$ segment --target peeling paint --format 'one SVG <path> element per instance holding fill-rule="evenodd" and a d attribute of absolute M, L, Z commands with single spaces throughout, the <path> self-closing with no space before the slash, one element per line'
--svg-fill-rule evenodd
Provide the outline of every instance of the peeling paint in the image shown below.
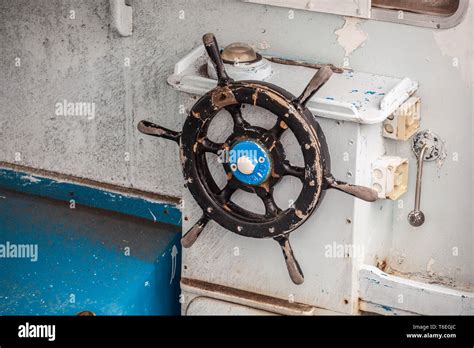
<path fill-rule="evenodd" d="M 362 46 L 368 38 L 368 34 L 361 30 L 359 24 L 365 20 L 352 17 L 345 17 L 345 22 L 343 27 L 335 31 L 337 38 L 337 42 L 344 48 L 346 57 L 350 56 L 355 50 Z"/>
<path fill-rule="evenodd" d="M 148 209 L 153 218 L 153 221 L 156 222 L 157 222 L 157 221 L 156 217 L 150 209 L 149 207 Z"/>
<path fill-rule="evenodd" d="M 41 182 L 41 179 L 35 177 L 31 175 L 26 175 L 19 177 L 24 180 L 29 182 L 30 183 L 37 183 Z"/>

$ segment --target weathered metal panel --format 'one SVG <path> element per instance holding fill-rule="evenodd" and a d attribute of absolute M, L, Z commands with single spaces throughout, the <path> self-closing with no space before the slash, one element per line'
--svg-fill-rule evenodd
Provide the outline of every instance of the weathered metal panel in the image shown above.
<path fill-rule="evenodd" d="M 430 284 L 426 282 L 412 280 L 388 274 L 372 266 L 363 266 L 359 272 L 360 292 L 360 299 L 366 302 L 370 302 L 383 308 L 390 314 L 397 313 L 397 310 L 426 315 L 474 315 L 474 293 L 452 289 L 434 284 Z"/>

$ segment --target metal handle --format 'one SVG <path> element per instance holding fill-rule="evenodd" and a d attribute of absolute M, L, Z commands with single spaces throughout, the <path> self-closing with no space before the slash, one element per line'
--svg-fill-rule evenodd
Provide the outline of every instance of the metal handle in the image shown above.
<path fill-rule="evenodd" d="M 290 277 L 294 284 L 299 285 L 304 282 L 304 276 L 300 266 L 294 255 L 291 245 L 287 236 L 280 236 L 275 238 L 274 238 L 280 245 L 282 250 Z"/>
<path fill-rule="evenodd" d="M 140 121 L 137 127 L 140 132 L 144 134 L 153 136 L 163 138 L 177 142 L 179 145 L 181 134 L 181 132 L 176 132 L 160 126 L 148 121 Z"/>
<path fill-rule="evenodd" d="M 203 36 L 203 42 L 207 52 L 209 56 L 212 61 L 217 73 L 218 79 L 218 84 L 222 86 L 226 84 L 231 80 L 226 71 L 220 52 L 217 41 L 213 33 L 208 33 Z"/>
<path fill-rule="evenodd" d="M 306 106 L 307 102 L 326 84 L 333 74 L 331 67 L 327 65 L 323 65 L 313 77 L 306 87 L 301 95 L 297 98 L 297 102 L 303 106 Z"/>
<path fill-rule="evenodd" d="M 422 179 L 423 169 L 423 164 L 425 160 L 425 155 L 429 147 L 426 143 L 422 148 L 418 156 L 417 169 L 416 185 L 415 194 L 415 203 L 414 210 L 409 213 L 408 218 L 409 223 L 414 227 L 418 227 L 422 225 L 425 221 L 425 217 L 424 213 L 420 210 L 421 194 Z"/>
<path fill-rule="evenodd" d="M 345 182 L 337 180 L 331 175 L 325 177 L 328 187 L 348 194 L 365 201 L 370 202 L 375 202 L 378 198 L 378 194 L 376 190 L 363 186 L 349 184 Z"/>
<path fill-rule="evenodd" d="M 444 141 L 436 134 L 429 130 L 418 131 L 413 138 L 412 143 L 412 150 L 417 158 L 417 169 L 414 210 L 408 214 L 408 220 L 411 225 L 415 227 L 418 227 L 424 224 L 425 220 L 425 216 L 420 207 L 423 169 L 423 165 L 425 161 L 428 162 L 438 160 L 441 164 L 446 155 L 446 150 Z"/>
<path fill-rule="evenodd" d="M 202 232 L 209 221 L 209 217 L 203 216 L 184 236 L 181 240 L 182 246 L 185 248 L 190 248 L 196 241 Z"/>

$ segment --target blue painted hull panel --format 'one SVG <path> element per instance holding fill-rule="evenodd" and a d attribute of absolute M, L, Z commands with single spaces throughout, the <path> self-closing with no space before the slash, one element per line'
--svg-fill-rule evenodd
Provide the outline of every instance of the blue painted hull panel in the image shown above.
<path fill-rule="evenodd" d="M 74 200 L 75 204 L 93 207 L 139 217 L 154 221 L 158 221 L 179 226 L 181 226 L 181 212 L 176 205 L 162 202 L 151 201 L 140 197 L 130 196 L 115 192 L 110 192 L 98 188 L 87 186 L 73 182 L 67 182 L 39 176 L 28 173 L 5 168 L 0 168 L 0 187 L 16 191 L 68 202 Z"/>
<path fill-rule="evenodd" d="M 82 206 L 70 209 L 69 203 L 19 193 L 0 188 L 0 245 L 12 244 L 38 245 L 37 261 L 26 258 L 0 257 L 0 315 L 74 315 L 81 311 L 88 310 L 100 315 L 179 315 L 180 309 L 179 299 L 180 259 L 180 231 L 178 227 Z"/>

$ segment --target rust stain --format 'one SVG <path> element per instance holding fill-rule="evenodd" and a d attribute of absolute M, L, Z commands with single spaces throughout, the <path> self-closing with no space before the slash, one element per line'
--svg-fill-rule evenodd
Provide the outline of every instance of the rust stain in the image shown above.
<path fill-rule="evenodd" d="M 237 104 L 237 101 L 231 89 L 227 86 L 222 86 L 224 87 L 216 87 L 213 91 L 211 96 L 213 105 L 216 109 L 220 109 L 225 107 L 231 105 Z"/>
<path fill-rule="evenodd" d="M 259 186 L 264 189 L 265 189 L 266 192 L 270 192 L 269 180 L 268 182 L 268 180 L 266 181 Z"/>
<path fill-rule="evenodd" d="M 281 176 L 275 172 L 273 168 L 271 172 L 271 177 L 275 178 L 279 178 Z"/>
<path fill-rule="evenodd" d="M 304 219 L 305 215 L 301 210 L 296 210 L 295 213 L 295 215 L 301 219 Z"/>
<path fill-rule="evenodd" d="M 253 105 L 254 106 L 256 106 L 259 93 L 260 93 L 260 89 L 258 88 L 256 88 L 254 94 L 252 95 Z"/>
<path fill-rule="evenodd" d="M 388 265 L 386 259 L 382 259 L 384 260 L 378 260 L 376 266 L 380 270 L 385 272 L 387 269 Z"/>
<path fill-rule="evenodd" d="M 268 150 L 270 151 L 268 152 L 272 152 L 276 145 L 276 141 L 274 141 L 271 146 L 270 146 Z"/>

